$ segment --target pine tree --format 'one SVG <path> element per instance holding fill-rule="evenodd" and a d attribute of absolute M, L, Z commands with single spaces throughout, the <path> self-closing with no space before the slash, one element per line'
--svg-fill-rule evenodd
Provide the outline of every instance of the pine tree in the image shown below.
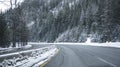
<path fill-rule="evenodd" d="M 17 22 L 16 33 L 16 42 L 20 43 L 23 47 L 24 46 L 27 45 L 29 33 L 27 26 L 25 20 L 24 22 L 23 14 L 21 6 L 18 5 L 17 9 L 16 7 L 16 11 L 17 21 L 14 22 Z"/>
<path fill-rule="evenodd" d="M 8 32 L 8 28 L 5 18 L 4 14 L 1 13 L 0 16 L 0 47 L 8 47 L 9 43 Z"/>

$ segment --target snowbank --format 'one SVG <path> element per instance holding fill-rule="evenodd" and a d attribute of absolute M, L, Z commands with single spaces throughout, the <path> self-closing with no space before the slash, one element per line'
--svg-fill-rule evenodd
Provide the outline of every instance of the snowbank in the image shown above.
<path fill-rule="evenodd" d="M 120 42 L 110 42 L 106 43 L 90 43 L 86 45 L 94 46 L 98 46 L 107 47 L 111 47 L 120 48 Z"/>
<path fill-rule="evenodd" d="M 83 43 L 76 43 L 66 42 L 63 42 L 59 43 L 54 43 L 52 44 L 61 45 L 83 45 L 92 46 L 96 46 L 107 47 L 111 47 L 120 48 L 120 42 L 114 42 L 102 43 L 93 43 L 89 42 Z"/>
<path fill-rule="evenodd" d="M 18 47 L 14 47 L 2 48 L 0 46 L 0 53 L 13 51 L 21 48 L 22 49 L 28 49 L 32 47 L 33 46 L 29 44 L 24 46 Z"/>
<path fill-rule="evenodd" d="M 18 58 L 8 59 L 3 61 L 0 65 L 0 67 L 38 67 L 42 64 L 47 61 L 53 56 L 56 54 L 57 49 L 55 45 L 51 45 L 53 46 L 50 46 L 42 48 L 31 50 L 29 50 L 18 52 L 8 54 L 0 55 L 0 57 L 9 56 L 19 54 L 19 57 Z M 29 56 L 24 56 L 20 54 L 22 53 L 29 53 L 27 52 L 31 52 Z"/>
<path fill-rule="evenodd" d="M 39 45 L 37 44 L 48 45 L 54 45 L 56 43 L 52 43 L 42 42 L 29 42 L 30 45 L 34 45 L 36 44 Z"/>
<path fill-rule="evenodd" d="M 42 44 L 49 45 L 47 44 L 56 45 L 82 45 L 95 46 L 107 47 L 111 47 L 120 48 L 120 42 L 111 42 L 101 43 L 97 43 L 91 42 L 90 38 L 89 37 L 85 43 L 76 43 L 68 42 L 64 42 L 52 43 L 48 43 L 42 42 L 44 43 L 38 42 L 30 42 L 30 44 Z"/>
<path fill-rule="evenodd" d="M 23 47 L 23 48 L 27 49 L 32 47 L 33 46 L 29 44 Z"/>

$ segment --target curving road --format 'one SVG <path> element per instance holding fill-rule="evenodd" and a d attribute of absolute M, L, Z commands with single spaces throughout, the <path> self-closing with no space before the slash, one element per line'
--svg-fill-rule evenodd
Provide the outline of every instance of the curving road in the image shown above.
<path fill-rule="evenodd" d="M 62 45 L 57 47 L 61 48 L 60 49 L 59 53 L 48 62 L 45 66 L 46 67 L 120 67 L 120 49 L 116 48 L 101 47 L 89 46 L 72 45 Z"/>

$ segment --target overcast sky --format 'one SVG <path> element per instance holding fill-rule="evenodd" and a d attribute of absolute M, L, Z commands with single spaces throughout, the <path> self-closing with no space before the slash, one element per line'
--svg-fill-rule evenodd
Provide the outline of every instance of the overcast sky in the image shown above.
<path fill-rule="evenodd" d="M 3 11 L 4 11 L 10 7 L 8 0 L 0 0 L 0 12 Z M 1 1 L 2 1 L 2 2 L 1 3 Z"/>
<path fill-rule="evenodd" d="M 3 12 L 8 9 L 10 8 L 10 2 L 9 1 L 11 0 L 0 0 L 0 13 L 2 11 Z M 23 0 L 18 0 L 18 2 L 23 2 Z M 13 0 L 13 1 L 14 1 L 15 0 Z"/>

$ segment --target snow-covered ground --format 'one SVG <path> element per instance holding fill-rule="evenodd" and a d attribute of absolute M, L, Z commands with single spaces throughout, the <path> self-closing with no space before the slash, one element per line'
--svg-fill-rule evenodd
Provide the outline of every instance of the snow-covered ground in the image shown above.
<path fill-rule="evenodd" d="M 18 52 L 8 54 L 0 55 L 0 57 L 9 56 L 15 55 L 18 54 L 19 56 L 19 57 L 11 59 L 4 60 L 0 65 L 2 65 L 0 67 L 2 66 L 3 67 L 38 67 L 42 64 L 48 60 L 53 56 L 55 55 L 57 51 L 57 47 L 54 45 L 50 46 L 37 49 L 29 50 Z M 30 53 L 30 54 L 28 57 L 27 55 L 25 56 L 21 55 L 21 53 Z"/>
<path fill-rule="evenodd" d="M 96 46 L 107 47 L 111 47 L 120 48 L 120 42 L 114 42 L 102 43 L 76 43 L 66 42 L 62 43 L 64 42 L 60 43 L 55 43 L 53 44 L 60 45 L 83 45 L 92 46 Z"/>
<path fill-rule="evenodd" d="M 85 43 L 79 43 L 65 42 L 53 43 L 49 43 L 41 42 L 43 43 L 39 42 L 30 42 L 30 44 L 44 44 L 45 45 L 50 44 L 53 45 L 51 44 L 58 45 L 82 45 L 95 46 L 107 47 L 111 47 L 120 48 L 120 42 L 113 42 L 99 43 L 91 42 L 91 39 L 89 37 Z"/>
<path fill-rule="evenodd" d="M 2 54 L 6 52 L 10 52 L 14 51 L 18 49 L 25 49 L 23 50 L 31 48 L 33 46 L 29 44 L 24 46 L 18 47 L 14 47 L 2 48 L 0 46 L 0 54 Z"/>
<path fill-rule="evenodd" d="M 101 43 L 97 43 L 91 42 L 91 38 L 87 38 L 87 41 L 81 45 L 85 45 L 96 46 L 109 47 L 111 47 L 120 48 L 120 42 L 111 42 Z"/>
<path fill-rule="evenodd" d="M 15 47 L 11 47 L 11 46 L 7 48 L 1 48 L 0 46 L 0 51 L 3 50 L 10 50 L 18 48 L 27 48 L 25 49 L 30 48 L 33 46 L 29 44 L 24 46 L 18 47 L 19 46 Z"/>
<path fill-rule="evenodd" d="M 111 47 L 120 48 L 120 42 L 112 42 L 100 43 L 91 42 L 91 38 L 87 38 L 87 41 L 84 43 L 74 43 L 66 42 L 62 43 L 64 42 L 60 43 L 53 43 L 56 44 L 69 45 L 83 45 L 96 46 L 107 47 Z"/>

